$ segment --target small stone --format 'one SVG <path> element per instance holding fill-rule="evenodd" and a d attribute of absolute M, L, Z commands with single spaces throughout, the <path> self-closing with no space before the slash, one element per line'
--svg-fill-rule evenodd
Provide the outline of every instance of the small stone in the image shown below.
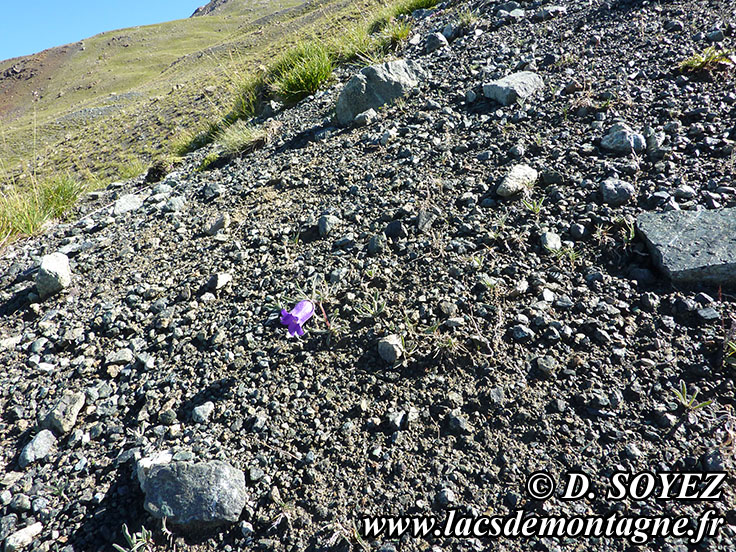
<path fill-rule="evenodd" d="M 375 255 L 381 253 L 385 248 L 387 241 L 385 234 L 381 233 L 382 234 L 375 235 L 371 237 L 368 244 L 367 251 L 369 255 Z"/>
<path fill-rule="evenodd" d="M 601 182 L 600 186 L 600 190 L 604 203 L 616 207 L 621 206 L 629 202 L 636 194 L 634 187 L 630 183 L 614 178 L 609 178 Z"/>
<path fill-rule="evenodd" d="M 24 448 L 21 453 L 19 460 L 20 467 L 24 468 L 37 461 L 47 458 L 52 452 L 56 444 L 57 440 L 50 430 L 44 429 L 39 432 Z"/>
<path fill-rule="evenodd" d="M 437 50 L 448 46 L 448 40 L 443 34 L 439 33 L 432 33 L 427 37 L 425 45 L 425 52 L 429 53 L 433 52 Z"/>
<path fill-rule="evenodd" d="M 5 542 L 5 552 L 16 552 L 21 550 L 31 544 L 35 538 L 42 532 L 43 527 L 42 523 L 38 522 L 27 527 L 8 536 Z"/>
<path fill-rule="evenodd" d="M 336 117 L 339 124 L 346 126 L 352 124 L 357 115 L 371 109 L 376 109 L 405 95 L 419 83 L 426 75 L 419 64 L 414 61 L 396 60 L 363 68 L 360 72 L 353 76 L 339 94 L 336 105 Z"/>
<path fill-rule="evenodd" d="M 237 522 L 247 501 L 245 474 L 241 471 L 222 461 L 216 460 L 207 462 L 176 462 L 154 465 L 145 472 L 140 486 L 145 495 L 144 508 L 156 518 L 166 518 L 171 524 L 193 529 L 202 529 Z"/>
<path fill-rule="evenodd" d="M 209 289 L 212 291 L 217 291 L 225 287 L 232 282 L 233 279 L 231 273 L 217 273 L 212 275 L 208 282 L 207 287 Z"/>
<path fill-rule="evenodd" d="M 253 537 L 254 532 L 254 528 L 252 524 L 246 521 L 242 521 L 239 525 L 242 535 L 247 539 Z"/>
<path fill-rule="evenodd" d="M 646 141 L 643 135 L 635 132 L 629 126 L 624 123 L 616 123 L 610 128 L 608 132 L 601 140 L 601 148 L 618 155 L 627 155 L 633 152 L 640 153 L 646 149 Z"/>
<path fill-rule="evenodd" d="M 36 277 L 36 288 L 41 299 L 43 299 L 57 293 L 71 284 L 71 271 L 68 256 L 58 252 L 43 257 L 41 263 L 40 268 Z"/>
<path fill-rule="evenodd" d="M 50 427 L 62 434 L 66 434 L 72 430 L 77 420 L 78 415 L 82 408 L 85 402 L 85 393 L 66 391 L 51 411 L 47 414 L 44 424 L 46 427 Z"/>
<path fill-rule="evenodd" d="M 398 220 L 393 221 L 386 226 L 384 233 L 387 237 L 394 240 L 404 238 L 408 236 L 408 233 L 402 221 Z"/>
<path fill-rule="evenodd" d="M 386 362 L 393 365 L 402 355 L 403 351 L 401 338 L 396 335 L 391 335 L 381 339 L 378 344 L 378 351 L 381 358 Z"/>
<path fill-rule="evenodd" d="M 318 223 L 318 228 L 320 236 L 326 236 L 331 233 L 333 229 L 337 227 L 341 222 L 339 218 L 333 215 L 324 215 L 319 218 Z"/>
<path fill-rule="evenodd" d="M 472 433 L 472 429 L 466 418 L 462 415 L 460 409 L 454 409 L 448 413 L 447 419 L 449 428 L 453 433 L 467 434 Z"/>
<path fill-rule="evenodd" d="M 544 83 L 541 77 L 535 73 L 528 71 L 522 71 L 507 76 L 501 79 L 483 85 L 483 92 L 486 97 L 506 106 L 527 98 L 539 91 L 544 87 Z"/>
<path fill-rule="evenodd" d="M 127 348 L 123 348 L 114 353 L 112 353 L 106 357 L 106 366 L 115 366 L 120 365 L 124 366 L 129 364 L 133 362 L 135 357 L 133 351 Z"/>
<path fill-rule="evenodd" d="M 192 412 L 192 418 L 195 423 L 206 423 L 210 418 L 214 411 L 215 407 L 214 402 L 208 401 L 203 404 L 194 408 Z"/>
<path fill-rule="evenodd" d="M 226 230 L 229 226 L 231 221 L 229 213 L 222 213 L 207 227 L 206 233 L 211 236 L 215 236 L 217 234 L 221 231 Z"/>
<path fill-rule="evenodd" d="M 456 502 L 456 495 L 454 491 L 448 488 L 444 488 L 439 491 L 436 497 L 436 501 L 439 506 L 444 508 Z"/>
<path fill-rule="evenodd" d="M 496 191 L 497 195 L 506 198 L 514 196 L 532 187 L 538 178 L 538 171 L 526 165 L 516 165 L 509 172 L 498 187 Z"/>
<path fill-rule="evenodd" d="M 177 196 L 172 198 L 167 201 L 163 208 L 164 212 L 178 212 L 184 209 L 186 202 L 185 197 Z"/>
<path fill-rule="evenodd" d="M 400 431 L 404 426 L 407 419 L 406 412 L 404 411 L 393 411 L 388 413 L 387 418 L 387 425 L 390 431 L 393 432 Z"/>
<path fill-rule="evenodd" d="M 696 311 L 699 320 L 703 323 L 711 323 L 720 320 L 721 316 L 719 312 L 715 308 L 711 307 L 705 307 L 707 308 L 700 309 Z"/>
<path fill-rule="evenodd" d="M 377 118 L 377 112 L 372 108 L 356 115 L 356 116 L 353 122 L 355 126 L 361 127 L 369 125 L 372 122 Z"/>
<path fill-rule="evenodd" d="M 118 216 L 130 212 L 135 211 L 142 207 L 144 203 L 144 199 L 142 197 L 135 194 L 122 195 L 117 201 L 116 199 L 113 209 L 113 215 Z"/>
<path fill-rule="evenodd" d="M 721 285 L 726 286 L 736 284 L 736 207 L 718 210 L 651 212 L 646 212 L 639 215 L 636 225 L 648 246 L 656 265 L 675 283 Z"/>
<path fill-rule="evenodd" d="M 562 245 L 560 236 L 553 232 L 544 232 L 540 238 L 540 242 L 542 246 L 545 250 L 553 252 L 561 249 Z"/>
<path fill-rule="evenodd" d="M 510 333 L 513 340 L 517 342 L 524 342 L 534 338 L 535 334 L 530 328 L 522 324 L 519 324 L 514 326 L 510 329 Z"/>
<path fill-rule="evenodd" d="M 544 376 L 549 377 L 554 377 L 557 367 L 557 361 L 553 357 L 549 356 L 542 356 L 536 358 L 536 367 Z"/>
<path fill-rule="evenodd" d="M 177 422 L 177 416 L 174 410 L 169 408 L 160 412 L 158 418 L 160 423 L 166 426 L 170 426 Z"/>

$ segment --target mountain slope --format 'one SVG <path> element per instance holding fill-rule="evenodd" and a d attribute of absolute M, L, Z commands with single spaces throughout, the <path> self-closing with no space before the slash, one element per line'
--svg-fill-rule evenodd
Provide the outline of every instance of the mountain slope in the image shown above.
<path fill-rule="evenodd" d="M 351 3 L 342 1 L 264 0 L 254 2 L 232 0 L 212 15 L 103 33 L 80 42 L 50 49 L 35 55 L 0 62 L 0 148 L 5 178 L 34 170 L 71 170 L 113 176 L 116 165 L 135 158 L 146 162 L 165 151 L 164 141 L 204 116 L 228 107 L 235 80 L 269 58 L 302 33 L 314 32 L 324 9 L 333 10 Z"/>

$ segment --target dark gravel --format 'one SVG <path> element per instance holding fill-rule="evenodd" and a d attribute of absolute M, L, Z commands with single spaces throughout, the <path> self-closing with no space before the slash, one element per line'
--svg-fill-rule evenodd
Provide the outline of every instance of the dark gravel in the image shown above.
<path fill-rule="evenodd" d="M 414 39 L 398 55 L 419 62 L 430 74 L 409 97 L 382 109 L 366 127 L 342 129 L 332 123 L 337 94 L 357 68 L 341 68 L 334 86 L 274 116 L 280 130 L 266 147 L 209 172 L 194 171 L 209 150 L 198 151 L 157 185 L 131 180 L 92 196 L 81 206 L 79 222 L 54 226 L 46 236 L 13 243 L 0 258 L 0 538 L 40 521 L 44 528 L 28 550 L 106 550 L 123 543 L 122 526 L 152 528 L 161 550 L 339 550 L 360 549 L 353 528 L 367 514 L 439 515 L 452 506 L 467 514 L 508 514 L 519 508 L 538 514 L 698 515 L 712 507 L 728 521 L 717 537 L 702 542 L 697 550 L 736 550 L 732 452 L 722 446 L 733 423 L 734 369 L 724 357 L 724 343 L 735 334 L 736 290 L 712 285 L 701 288 L 672 286 L 657 269 L 633 222 L 642 211 L 717 209 L 736 206 L 734 70 L 682 75 L 677 64 L 714 43 L 731 50 L 736 39 L 734 4 L 726 1 L 609 2 L 573 0 L 563 14 L 546 4 L 521 2 L 525 16 L 497 14 L 498 2 L 450 2 L 416 21 Z M 224 461 L 244 472 L 249 500 L 238 523 L 195 536 L 163 533 L 161 523 L 144 512 L 135 461 L 168 449 L 177 461 Z M 730 471 L 721 502 L 592 499 L 531 501 L 523 486 L 529 473 L 583 471 L 600 487 L 615 470 Z M 633 550 L 629 540 L 434 539 L 365 543 L 372 550 Z M 507 108 L 483 97 L 483 83 L 523 70 L 541 75 L 544 90 Z M 42 256 L 61 250 L 71 258 L 72 285 L 41 303 L 33 281 Z M 22 455 L 63 395 L 70 404 L 76 391 L 86 398 L 68 434 L 66 419 L 49 425 L 57 440 L 42 460 Z M 278 313 L 306 296 L 320 303 L 302 339 L 288 339 Z M 495 188 L 517 163 L 535 168 L 539 179 L 523 196 L 500 198 Z M 616 121 L 647 140 L 647 150 L 620 153 L 601 146 L 601 140 Z M 468 6 L 478 15 L 469 27 L 456 29 L 447 47 L 432 35 L 457 22 Z M 689 413 L 673 393 L 681 380 L 708 405 Z M 113 201 L 131 192 L 146 198 L 141 207 L 113 217 Z M 690 550 L 683 540 L 657 539 L 636 550 Z"/>

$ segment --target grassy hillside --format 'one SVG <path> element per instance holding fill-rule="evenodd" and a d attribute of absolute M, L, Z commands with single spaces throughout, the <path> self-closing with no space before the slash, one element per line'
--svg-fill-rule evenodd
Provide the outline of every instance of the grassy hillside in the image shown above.
<path fill-rule="evenodd" d="M 124 178 L 142 170 L 156 157 L 168 153 L 168 141 L 203 118 L 229 108 L 233 99 L 232 90 L 239 79 L 276 55 L 290 42 L 319 31 L 334 22 L 336 18 L 360 11 L 362 5 L 344 1 L 264 0 L 257 2 L 230 0 L 217 14 L 103 33 L 80 42 L 53 49 L 31 56 L 0 62 L 0 177 L 5 184 L 20 185 L 32 177 L 68 171 L 87 180 Z"/>

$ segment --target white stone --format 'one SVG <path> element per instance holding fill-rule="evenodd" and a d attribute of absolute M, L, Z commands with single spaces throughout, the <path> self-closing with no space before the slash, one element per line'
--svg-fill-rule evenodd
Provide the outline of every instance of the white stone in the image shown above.
<path fill-rule="evenodd" d="M 506 198 L 516 195 L 532 187 L 538 178 L 538 172 L 534 169 L 526 165 L 515 165 L 506 176 L 502 182 L 498 187 L 496 193 L 500 196 Z"/>
<path fill-rule="evenodd" d="M 57 293 L 71 284 L 71 271 L 68 256 L 58 252 L 43 257 L 41 263 L 39 271 L 36 277 L 36 285 L 39 296 L 43 299 Z"/>
<path fill-rule="evenodd" d="M 5 541 L 5 552 L 16 552 L 21 550 L 31 544 L 35 537 L 39 535 L 43 528 L 41 523 L 37 522 L 8 536 Z"/>
<path fill-rule="evenodd" d="M 144 202 L 143 198 L 135 194 L 127 194 L 120 197 L 115 203 L 113 209 L 113 216 L 119 216 L 126 213 L 134 211 L 142 207 Z"/>

